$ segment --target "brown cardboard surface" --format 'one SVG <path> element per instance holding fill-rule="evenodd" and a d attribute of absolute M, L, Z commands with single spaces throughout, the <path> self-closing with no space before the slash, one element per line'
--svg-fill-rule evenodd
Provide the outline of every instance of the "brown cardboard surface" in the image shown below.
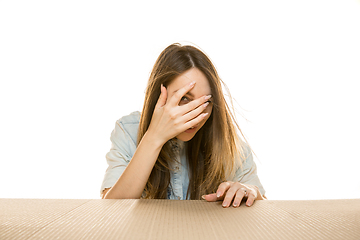
<path fill-rule="evenodd" d="M 222 208 L 220 202 L 212 203 L 201 201 L 155 200 L 100 200 L 34 199 L 0 199 L 0 239 L 159 239 L 360 239 L 360 199 L 299 201 L 281 201 L 277 200 L 258 201 L 251 207 L 247 207 L 243 204 L 238 208 Z"/>

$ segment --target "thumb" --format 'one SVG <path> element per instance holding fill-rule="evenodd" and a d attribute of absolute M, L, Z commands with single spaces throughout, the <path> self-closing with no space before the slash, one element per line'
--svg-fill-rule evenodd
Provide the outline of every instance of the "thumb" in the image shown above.
<path fill-rule="evenodd" d="M 213 194 L 203 195 L 202 197 L 203 199 L 209 202 L 213 202 L 216 201 L 221 200 L 225 197 L 221 196 L 218 198 L 216 194 L 217 193 L 211 193 Z"/>
<path fill-rule="evenodd" d="M 163 84 L 161 84 L 161 92 L 159 98 L 155 107 L 155 108 L 159 108 L 164 106 L 166 104 L 167 96 L 167 91 L 165 87 L 164 88 Z"/>

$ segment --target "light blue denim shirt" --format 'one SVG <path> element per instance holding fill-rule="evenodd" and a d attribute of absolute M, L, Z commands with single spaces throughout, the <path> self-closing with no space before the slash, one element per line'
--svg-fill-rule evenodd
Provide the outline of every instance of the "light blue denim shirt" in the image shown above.
<path fill-rule="evenodd" d="M 137 136 L 140 117 L 140 112 L 134 112 L 129 115 L 123 117 L 116 121 L 115 127 L 111 134 L 110 139 L 112 143 L 110 151 L 106 154 L 106 158 L 108 165 L 101 188 L 100 193 L 102 194 L 103 190 L 107 188 L 111 188 L 119 178 L 127 166 L 136 150 L 137 142 Z M 179 140 L 174 143 L 174 149 L 177 153 L 178 159 L 172 169 L 176 169 L 171 174 L 170 184 L 168 190 L 168 199 L 185 200 L 189 183 L 188 168 L 185 151 L 185 143 Z M 249 148 L 247 148 L 246 156 L 248 156 L 241 169 L 240 166 L 236 169 L 235 178 L 227 180 L 236 181 L 246 184 L 256 185 L 259 189 L 262 195 L 264 195 L 265 191 L 258 177 L 256 166 Z"/>

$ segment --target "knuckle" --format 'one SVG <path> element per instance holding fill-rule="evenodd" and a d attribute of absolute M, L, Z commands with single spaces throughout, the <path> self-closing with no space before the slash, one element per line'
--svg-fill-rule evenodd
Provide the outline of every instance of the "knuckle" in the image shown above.
<path fill-rule="evenodd" d="M 236 196 L 240 197 L 238 198 L 243 198 L 245 196 L 245 192 L 239 189 L 236 193 Z"/>
<path fill-rule="evenodd" d="M 256 198 L 257 196 L 255 195 L 257 194 L 253 192 L 255 191 L 250 191 L 248 194 L 248 198 Z"/>
<path fill-rule="evenodd" d="M 239 188 L 243 186 L 240 182 L 235 182 L 234 185 L 235 186 Z"/>
<path fill-rule="evenodd" d="M 218 190 L 225 190 L 226 189 L 226 185 L 223 183 L 221 183 L 218 188 Z"/>
<path fill-rule="evenodd" d="M 231 186 L 230 185 L 230 183 L 228 182 L 224 182 L 220 184 L 220 186 L 227 187 Z"/>
<path fill-rule="evenodd" d="M 165 104 L 167 105 L 164 105 L 163 109 L 165 110 L 163 111 L 170 112 L 171 108 L 170 109 L 169 105 Z"/>
<path fill-rule="evenodd" d="M 235 193 L 228 183 L 224 183 L 224 184 L 219 186 L 219 191 L 220 189 L 223 193 L 227 193 L 225 195 L 231 194 L 234 195 Z"/>
<path fill-rule="evenodd" d="M 171 111 L 169 113 L 169 118 L 173 120 L 176 119 L 177 116 L 175 112 Z"/>
<path fill-rule="evenodd" d="M 178 91 L 174 94 L 174 96 L 176 99 L 180 99 L 184 94 L 183 91 L 180 90 Z"/>
<path fill-rule="evenodd" d="M 237 191 L 237 189 L 230 187 L 232 188 L 228 188 L 230 189 L 226 192 L 232 196 L 236 195 Z"/>

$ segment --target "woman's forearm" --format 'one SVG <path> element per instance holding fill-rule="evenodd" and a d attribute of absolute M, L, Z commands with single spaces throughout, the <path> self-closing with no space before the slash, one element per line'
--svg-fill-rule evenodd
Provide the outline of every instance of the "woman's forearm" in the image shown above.
<path fill-rule="evenodd" d="M 154 135 L 146 133 L 139 144 L 131 160 L 126 168 L 123 173 L 114 185 L 113 187 L 108 190 L 104 198 L 107 199 L 139 199 L 143 192 L 147 181 L 153 168 L 162 147 L 164 143 L 156 139 L 155 139 Z"/>
<path fill-rule="evenodd" d="M 210 99 L 211 95 L 205 95 L 193 100 L 189 103 L 184 105 L 179 105 L 181 99 L 196 85 L 194 80 L 176 91 L 168 98 L 167 90 L 161 83 L 161 93 L 154 110 L 150 124 L 147 131 L 144 135 L 135 152 L 130 162 L 120 177 L 112 188 L 106 192 L 105 198 L 140 198 L 156 161 L 161 150 L 166 141 L 175 137 L 181 133 L 194 126 L 199 124 L 209 117 L 207 113 L 203 113 L 207 106 L 206 102 Z"/>

